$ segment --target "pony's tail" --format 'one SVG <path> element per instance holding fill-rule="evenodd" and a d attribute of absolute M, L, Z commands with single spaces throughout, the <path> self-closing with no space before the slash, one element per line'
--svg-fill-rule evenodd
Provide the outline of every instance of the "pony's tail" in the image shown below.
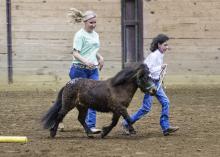
<path fill-rule="evenodd" d="M 58 116 L 58 114 L 62 106 L 62 95 L 64 88 L 65 87 L 62 87 L 59 92 L 56 100 L 53 105 L 47 112 L 43 117 L 42 119 L 43 127 L 44 129 L 48 129 L 53 127 L 55 123 Z"/>

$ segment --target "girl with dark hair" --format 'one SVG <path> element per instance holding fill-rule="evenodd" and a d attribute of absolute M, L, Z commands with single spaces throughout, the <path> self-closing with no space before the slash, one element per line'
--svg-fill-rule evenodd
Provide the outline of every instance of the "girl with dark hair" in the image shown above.
<path fill-rule="evenodd" d="M 158 88 L 155 96 L 158 100 L 162 106 L 162 109 L 160 119 L 160 123 L 164 136 L 166 136 L 173 132 L 177 131 L 180 127 L 176 127 L 170 126 L 169 121 L 169 110 L 170 102 L 162 86 L 160 86 L 160 77 L 161 73 L 164 69 L 166 66 L 166 64 L 163 64 L 163 58 L 165 53 L 168 49 L 168 43 L 169 38 L 168 36 L 163 34 L 160 34 L 154 38 L 153 39 L 150 48 L 151 52 L 144 61 L 144 63 L 148 65 L 149 70 L 151 74 L 152 79 L 153 79 L 155 84 Z M 138 111 L 134 113 L 131 117 L 132 123 L 134 123 L 148 113 L 151 109 L 153 97 L 149 94 L 145 94 L 144 97 L 142 105 L 138 110 Z M 124 120 L 122 123 L 123 130 L 125 134 L 129 134 L 129 132 L 127 126 L 127 122 Z"/>

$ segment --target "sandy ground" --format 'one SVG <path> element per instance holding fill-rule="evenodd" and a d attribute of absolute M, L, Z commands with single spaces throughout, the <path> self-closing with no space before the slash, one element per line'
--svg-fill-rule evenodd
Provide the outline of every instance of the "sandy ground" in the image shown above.
<path fill-rule="evenodd" d="M 129 136 L 123 135 L 119 123 L 105 139 L 101 139 L 99 135 L 93 139 L 88 139 L 76 118 L 77 114 L 76 110 L 70 112 L 67 116 L 64 121 L 66 127 L 64 132 L 58 132 L 56 139 L 50 139 L 48 130 L 43 130 L 40 121 L 43 114 L 50 106 L 56 97 L 58 88 L 35 88 L 33 85 L 31 89 L 19 88 L 15 90 L 1 89 L 0 92 L 0 135 L 4 135 L 27 136 L 29 141 L 25 144 L 17 143 L 0 143 L 0 157 L 32 157 L 39 156 L 43 157 L 52 156 L 75 156 L 114 157 L 140 157 L 158 157 L 162 156 L 189 157 L 216 157 L 220 156 L 220 96 L 220 86 L 211 86 L 203 85 L 201 86 L 187 86 L 167 87 L 166 90 L 171 102 L 170 118 L 171 124 L 180 126 L 180 130 L 171 136 L 165 137 L 162 135 L 159 124 L 159 120 L 161 107 L 155 98 L 152 110 L 149 114 L 134 125 L 137 131 L 137 135 Z M 138 91 L 134 97 L 128 109 L 130 114 L 137 110 L 141 103 L 144 95 Z M 111 114 L 102 113 L 98 113 L 97 120 L 97 126 L 100 128 L 110 122 L 111 118 Z"/>

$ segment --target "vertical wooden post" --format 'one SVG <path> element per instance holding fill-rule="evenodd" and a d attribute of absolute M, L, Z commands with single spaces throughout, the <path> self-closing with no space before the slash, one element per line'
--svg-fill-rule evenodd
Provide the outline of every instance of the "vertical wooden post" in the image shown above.
<path fill-rule="evenodd" d="M 6 0 L 6 12 L 7 28 L 7 45 L 8 61 L 8 81 L 9 85 L 11 83 L 13 83 L 13 73 L 12 58 L 12 40 L 11 25 L 11 0 Z"/>
<path fill-rule="evenodd" d="M 122 46 L 122 66 L 123 68 L 128 65 L 130 65 L 133 63 L 141 62 L 143 59 L 143 1 L 141 0 L 121 0 L 121 26 Z"/>

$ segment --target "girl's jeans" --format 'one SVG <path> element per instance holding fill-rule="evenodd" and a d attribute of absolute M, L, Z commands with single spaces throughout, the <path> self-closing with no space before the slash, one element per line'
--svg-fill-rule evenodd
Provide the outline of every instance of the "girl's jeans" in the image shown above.
<path fill-rule="evenodd" d="M 93 69 L 88 69 L 75 67 L 72 65 L 70 69 L 69 75 L 71 79 L 78 78 L 86 78 L 95 80 L 99 80 L 99 75 L 98 70 L 97 68 Z M 87 114 L 86 121 L 87 124 L 89 128 L 91 128 L 95 127 L 96 123 L 96 111 L 91 109 L 89 109 Z"/>
<path fill-rule="evenodd" d="M 156 97 L 162 106 L 161 114 L 160 119 L 160 124 L 163 131 L 169 128 L 170 127 L 169 120 L 169 107 L 170 103 L 168 98 L 165 93 L 162 86 L 161 86 L 157 92 L 156 95 Z M 132 115 L 131 116 L 132 123 L 134 123 L 148 113 L 151 109 L 152 104 L 153 96 L 148 95 L 150 94 L 145 94 L 144 97 L 142 105 L 138 110 L 137 112 L 136 112 Z M 157 86 L 159 85 L 159 81 L 155 82 L 156 87 Z M 123 124 L 126 125 L 127 125 L 127 123 L 124 119 Z"/>

